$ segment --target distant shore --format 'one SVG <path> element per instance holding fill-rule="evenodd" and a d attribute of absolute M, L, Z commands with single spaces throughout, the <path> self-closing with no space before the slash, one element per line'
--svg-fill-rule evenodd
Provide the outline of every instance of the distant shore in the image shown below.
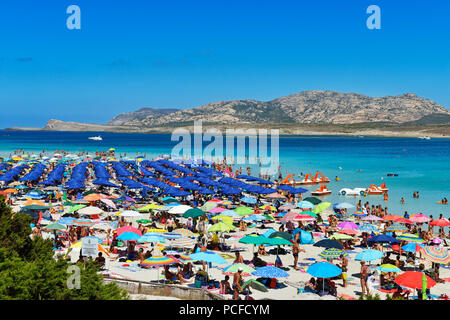
<path fill-rule="evenodd" d="M 432 138 L 450 138 L 450 124 L 440 125 L 411 125 L 391 124 L 387 125 L 366 123 L 366 124 L 279 124 L 253 123 L 234 123 L 232 124 L 203 124 L 203 130 L 215 128 L 225 132 L 226 129 L 245 129 L 249 128 L 258 129 L 280 129 L 280 135 L 304 135 L 308 136 L 321 135 L 356 136 L 395 137 L 415 137 L 428 136 Z M 193 126 L 170 126 L 146 128 L 141 127 L 121 126 L 115 126 L 58 121 L 54 126 L 41 128 L 25 127 L 13 127 L 4 129 L 1 131 L 58 131 L 81 132 L 105 132 L 128 133 L 143 133 L 152 134 L 163 133 L 168 134 L 172 133 L 174 129 L 183 128 L 193 132 Z"/>

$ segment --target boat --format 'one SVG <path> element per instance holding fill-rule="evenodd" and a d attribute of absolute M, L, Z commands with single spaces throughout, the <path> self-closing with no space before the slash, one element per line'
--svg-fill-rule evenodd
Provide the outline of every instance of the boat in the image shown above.
<path fill-rule="evenodd" d="M 329 178 L 326 177 L 321 173 L 317 171 L 315 177 L 316 184 L 317 183 L 326 183 L 330 182 Z"/>
<path fill-rule="evenodd" d="M 379 187 L 374 184 L 371 184 L 367 190 L 367 194 L 372 195 L 381 195 L 388 190 L 383 190 L 382 187 Z"/>
<path fill-rule="evenodd" d="M 102 141 L 103 140 L 101 136 L 95 136 L 91 137 L 88 137 L 89 140 Z"/>
<path fill-rule="evenodd" d="M 330 179 L 326 177 L 321 173 L 317 171 L 315 176 L 312 176 L 312 174 L 307 173 L 303 180 L 298 181 L 294 180 L 294 174 L 291 174 L 286 177 L 280 184 L 299 185 L 310 185 L 322 183 L 326 183 L 330 182 Z"/>
<path fill-rule="evenodd" d="M 417 138 L 424 140 L 429 140 L 432 138 L 428 136 L 420 136 Z"/>
<path fill-rule="evenodd" d="M 328 195 L 332 193 L 332 191 L 328 189 L 327 188 L 325 184 L 324 184 L 320 186 L 319 189 L 316 190 L 311 192 L 312 195 L 315 196 L 319 196 Z"/>
<path fill-rule="evenodd" d="M 339 194 L 345 196 L 347 195 L 358 196 L 358 195 L 363 196 L 365 193 L 366 188 L 353 188 L 355 189 L 348 188 L 344 188 L 340 190 L 339 189 Z"/>

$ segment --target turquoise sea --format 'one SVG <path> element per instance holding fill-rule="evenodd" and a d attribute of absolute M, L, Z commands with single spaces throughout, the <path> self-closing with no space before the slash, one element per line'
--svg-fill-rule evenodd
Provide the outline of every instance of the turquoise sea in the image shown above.
<path fill-rule="evenodd" d="M 359 198 L 337 195 L 341 188 L 367 187 L 371 184 L 379 185 L 384 181 L 389 189 L 389 199 L 386 203 L 381 196 L 361 197 L 363 202 L 368 201 L 372 204 L 387 206 L 390 214 L 416 213 L 420 212 L 437 218 L 441 213 L 450 218 L 450 205 L 441 205 L 437 203 L 444 197 L 450 198 L 450 139 L 438 139 L 424 140 L 412 138 L 357 137 L 337 136 L 281 136 L 279 142 L 279 150 L 281 170 L 283 177 L 290 173 L 295 173 L 296 177 L 301 173 L 314 173 L 318 170 L 331 180 L 327 187 L 334 192 L 322 199 L 333 203 L 346 201 L 355 204 Z M 164 154 L 169 154 L 178 141 L 171 141 L 171 134 L 104 133 L 68 132 L 24 132 L 0 131 L 0 155 L 7 157 L 16 149 L 23 149 L 27 152 L 39 153 L 44 150 L 87 151 L 106 150 L 114 146 L 117 153 L 133 156 L 138 152 L 146 155 L 148 159 Z M 100 134 L 104 141 L 93 141 L 86 138 Z M 413 191 L 419 191 L 421 197 L 415 200 L 412 196 Z M 252 165 L 252 175 L 258 175 L 257 167 Z M 397 173 L 398 177 L 388 177 L 386 173 Z M 400 203 L 401 196 L 405 198 L 405 205 Z M 317 187 L 316 185 L 307 188 L 314 191 Z M 246 165 L 242 165 L 244 174 Z M 341 179 L 335 182 L 336 176 Z"/>

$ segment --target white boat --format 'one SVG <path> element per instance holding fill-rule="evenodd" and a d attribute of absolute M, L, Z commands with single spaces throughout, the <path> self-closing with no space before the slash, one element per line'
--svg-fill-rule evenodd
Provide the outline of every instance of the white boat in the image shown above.
<path fill-rule="evenodd" d="M 101 136 L 94 136 L 92 137 L 87 138 L 91 140 L 102 141 L 103 140 Z"/>
<path fill-rule="evenodd" d="M 420 139 L 425 140 L 429 140 L 432 138 L 428 136 L 421 136 L 417 138 L 419 138 Z"/>

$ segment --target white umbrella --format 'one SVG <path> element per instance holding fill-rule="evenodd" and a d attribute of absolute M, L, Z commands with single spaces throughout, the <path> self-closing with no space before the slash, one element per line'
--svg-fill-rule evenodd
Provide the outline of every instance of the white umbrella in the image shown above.
<path fill-rule="evenodd" d="M 91 206 L 87 206 L 89 207 L 85 207 L 79 210 L 78 211 L 79 214 L 84 215 L 98 215 L 104 212 L 103 211 L 103 210 L 97 207 Z"/>
<path fill-rule="evenodd" d="M 100 199 L 100 201 L 104 203 L 108 206 L 116 210 L 117 210 L 116 206 L 115 206 L 114 202 L 109 199 Z"/>
<path fill-rule="evenodd" d="M 139 212 L 132 210 L 128 210 L 121 212 L 120 216 L 123 217 L 142 217 L 142 216 Z"/>
<path fill-rule="evenodd" d="M 184 214 L 187 210 L 192 209 L 192 207 L 185 205 L 178 205 L 180 206 L 175 206 L 171 208 L 168 212 L 168 213 L 173 214 Z"/>

